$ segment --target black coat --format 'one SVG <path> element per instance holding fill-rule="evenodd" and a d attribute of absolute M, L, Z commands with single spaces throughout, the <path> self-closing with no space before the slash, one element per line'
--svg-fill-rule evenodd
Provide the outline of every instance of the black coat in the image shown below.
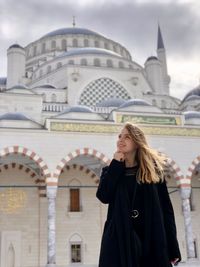
<path fill-rule="evenodd" d="M 125 163 L 113 159 L 110 164 L 102 169 L 99 185 L 95 196 L 103 203 L 108 204 L 108 209 L 107 218 L 104 225 L 98 267 L 171 267 L 170 260 L 177 258 L 181 259 L 181 256 L 177 239 L 176 227 L 174 213 L 171 201 L 167 190 L 166 181 L 154 184 L 153 183 L 149 184 L 145 183 L 141 185 L 143 187 L 144 207 L 144 238 L 142 246 L 142 261 L 141 266 L 135 266 L 134 261 L 134 253 L 131 249 L 131 221 L 128 208 L 128 193 L 122 178 L 125 170 Z"/>

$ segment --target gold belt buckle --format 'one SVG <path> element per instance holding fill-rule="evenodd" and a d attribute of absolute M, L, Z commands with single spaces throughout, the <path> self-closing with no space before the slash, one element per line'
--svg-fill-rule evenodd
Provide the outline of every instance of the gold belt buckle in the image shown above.
<path fill-rule="evenodd" d="M 131 213 L 132 213 L 131 217 L 133 218 L 137 218 L 139 215 L 139 214 L 138 210 L 134 209 L 136 210 L 132 210 Z"/>

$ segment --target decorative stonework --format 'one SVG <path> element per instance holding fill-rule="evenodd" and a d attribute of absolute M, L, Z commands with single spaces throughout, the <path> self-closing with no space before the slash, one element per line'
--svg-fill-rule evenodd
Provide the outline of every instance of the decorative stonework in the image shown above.
<path fill-rule="evenodd" d="M 193 172 L 198 164 L 200 164 L 200 156 L 197 156 L 199 157 L 195 157 L 197 158 L 193 160 L 189 168 L 188 169 L 186 176 L 186 178 L 190 180 L 191 181 L 193 173 Z"/>
<path fill-rule="evenodd" d="M 83 123 L 77 123 L 65 122 L 57 121 L 59 122 L 51 121 L 50 124 L 50 129 L 51 131 L 72 132 L 79 132 L 100 133 L 118 133 L 121 129 L 123 125 L 124 124 L 115 124 L 117 125 L 112 124 L 108 125 L 109 124 L 105 124 Z M 142 125 L 142 126 L 138 124 L 142 130 L 143 130 L 146 135 L 153 135 L 174 136 L 181 136 L 200 137 L 200 128 L 191 128 L 172 126 L 163 127 L 159 126 L 152 126 Z"/>
<path fill-rule="evenodd" d="M 110 162 L 110 160 L 102 153 L 101 153 L 94 149 L 87 148 L 83 148 L 81 149 L 77 149 L 73 152 L 69 153 L 66 157 L 62 159 L 58 165 L 57 164 L 56 170 L 53 176 L 54 178 L 58 179 L 59 176 L 62 170 L 67 163 L 74 158 L 75 158 L 80 155 L 89 155 L 94 157 L 98 159 L 106 164 L 109 164 Z M 57 184 L 57 183 L 58 182 L 54 183 Z"/>

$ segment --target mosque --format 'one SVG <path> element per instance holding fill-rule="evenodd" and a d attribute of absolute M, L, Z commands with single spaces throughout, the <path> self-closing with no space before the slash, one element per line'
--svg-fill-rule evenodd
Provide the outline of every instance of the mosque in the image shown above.
<path fill-rule="evenodd" d="M 126 121 L 136 123 L 144 130 L 150 145 L 168 156 L 168 166 L 165 170 L 168 188 L 175 212 L 178 239 L 181 251 L 183 264 L 188 262 L 199 263 L 200 251 L 200 231 L 199 227 L 200 215 L 200 85 L 193 89 L 188 88 L 188 92 L 182 100 L 170 95 L 170 77 L 168 73 L 166 52 L 160 27 L 158 27 L 157 46 L 157 55 L 148 57 L 143 67 L 137 63 L 125 46 L 97 32 L 73 25 L 73 27 L 58 29 L 44 35 L 23 47 L 18 44 L 11 45 L 7 51 L 7 77 L 0 77 L 0 228 L 0 267 L 57 267 L 76 266 L 97 267 L 102 234 L 107 212 L 107 205 L 100 202 L 96 197 L 96 192 L 102 167 L 109 164 L 115 151 L 118 132 Z"/>

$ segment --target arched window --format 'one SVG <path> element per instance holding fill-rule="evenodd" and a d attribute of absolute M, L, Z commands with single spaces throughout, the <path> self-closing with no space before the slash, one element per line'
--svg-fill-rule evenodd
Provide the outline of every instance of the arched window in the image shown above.
<path fill-rule="evenodd" d="M 61 49 L 65 51 L 67 50 L 67 43 L 65 39 L 63 39 L 61 43 Z"/>
<path fill-rule="evenodd" d="M 130 63 L 129 65 L 129 69 L 133 69 L 133 67 Z"/>
<path fill-rule="evenodd" d="M 117 49 L 115 45 L 113 45 L 113 51 L 116 52 L 117 52 Z"/>
<path fill-rule="evenodd" d="M 62 63 L 60 62 L 58 62 L 56 66 L 57 69 L 62 67 Z"/>
<path fill-rule="evenodd" d="M 54 39 L 51 43 L 51 49 L 55 49 L 56 47 L 56 41 Z"/>
<path fill-rule="evenodd" d="M 89 46 L 89 42 L 88 39 L 84 39 L 84 47 L 88 47 Z"/>
<path fill-rule="evenodd" d="M 100 67 L 101 63 L 100 65 L 100 59 L 96 58 L 94 60 L 94 66 L 99 67 Z"/>
<path fill-rule="evenodd" d="M 70 253 L 71 263 L 81 263 L 83 262 L 82 257 L 82 239 L 78 234 L 74 234 L 70 239 L 69 241 L 70 243 Z"/>
<path fill-rule="evenodd" d="M 99 41 L 95 40 L 94 45 L 96 46 L 94 47 L 99 47 Z"/>
<path fill-rule="evenodd" d="M 46 52 L 46 43 L 42 43 L 42 47 L 41 52 L 44 53 Z"/>
<path fill-rule="evenodd" d="M 124 68 L 124 63 L 121 61 L 120 60 L 118 64 L 119 68 Z"/>
<path fill-rule="evenodd" d="M 49 66 L 51 65 L 47 66 L 47 73 L 50 73 L 51 71 L 51 66 Z"/>
<path fill-rule="evenodd" d="M 78 47 L 78 40 L 77 39 L 73 39 L 73 43 L 72 41 L 73 47 Z"/>
<path fill-rule="evenodd" d="M 82 58 L 80 64 L 83 66 L 87 66 L 87 59 L 83 58 L 83 60 Z"/>
<path fill-rule="evenodd" d="M 51 98 L 51 102 L 56 102 L 57 100 L 56 94 L 52 94 Z"/>
<path fill-rule="evenodd" d="M 113 63 L 111 59 L 107 59 L 106 63 L 107 67 L 112 68 L 113 67 Z"/>

